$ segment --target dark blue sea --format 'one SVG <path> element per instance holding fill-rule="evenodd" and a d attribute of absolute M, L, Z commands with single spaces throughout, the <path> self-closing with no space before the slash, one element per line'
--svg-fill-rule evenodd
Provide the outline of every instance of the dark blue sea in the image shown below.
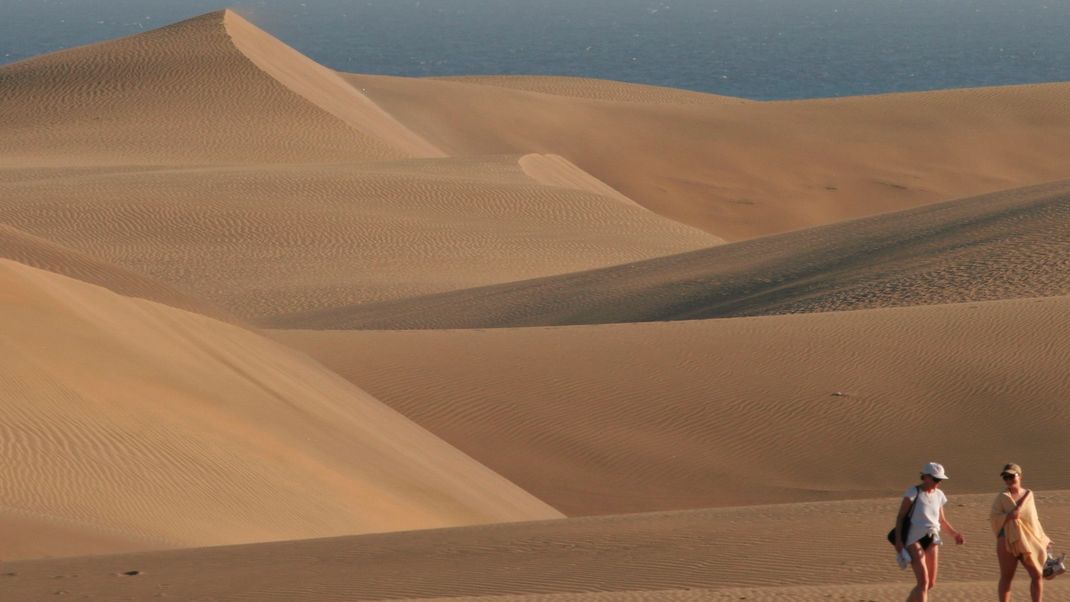
<path fill-rule="evenodd" d="M 593 77 L 661 85 L 756 99 L 789 99 L 1070 80 L 1070 0 L 284 0 L 236 0 L 238 12 L 320 63 L 342 71 L 419 76 L 467 74 L 545 74 Z M 0 0 L 0 65 L 51 51 L 135 33 L 223 7 L 221 0 Z"/>

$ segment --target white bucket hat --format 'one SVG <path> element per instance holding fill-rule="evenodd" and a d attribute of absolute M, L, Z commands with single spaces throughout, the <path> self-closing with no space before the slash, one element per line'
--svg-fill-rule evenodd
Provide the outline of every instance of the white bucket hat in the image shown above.
<path fill-rule="evenodd" d="M 941 464 L 933 462 L 929 462 L 921 469 L 921 474 L 931 476 L 935 479 L 946 480 L 949 478 L 946 474 L 944 468 Z"/>

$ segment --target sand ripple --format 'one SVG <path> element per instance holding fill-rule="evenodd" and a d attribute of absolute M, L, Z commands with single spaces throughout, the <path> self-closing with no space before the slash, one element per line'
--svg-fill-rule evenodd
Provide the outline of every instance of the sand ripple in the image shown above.
<path fill-rule="evenodd" d="M 116 549 L 128 549 L 132 540 L 154 548 L 246 542 L 556 516 L 554 511 L 308 359 L 245 330 L 173 308 L 117 295 L 110 291 L 7 260 L 0 260 L 0 455 L 0 516 L 20 513 L 50 525 L 106 535 L 126 542 Z M 43 546 L 29 530 L 5 530 L 2 558 L 20 557 Z M 45 552 L 64 553 L 64 540 L 54 540 Z"/>
<path fill-rule="evenodd" d="M 307 352 L 406 415 L 569 515 L 899 494 L 904 487 L 899 475 L 911 476 L 930 456 L 956 467 L 955 486 L 960 491 L 981 491 L 991 487 L 992 470 L 1010 452 L 1024 464 L 1049 465 L 1046 458 L 1070 430 L 1070 376 L 1064 368 L 1070 360 L 1069 297 L 953 305 L 665 323 L 462 331 L 313 331 L 276 333 L 282 340 Z M 1037 476 L 1037 486 L 1070 488 L 1061 470 Z M 902 449 L 907 436 L 927 443 L 921 452 Z M 1030 434 L 1013 445 L 999 445 L 1009 432 Z"/>
<path fill-rule="evenodd" d="M 446 159 L 364 164 L 114 172 L 23 179 L 18 171 L 5 183 L 0 172 L 0 221 L 104 261 L 154 278 L 193 296 L 203 298 L 248 319 L 397 298 L 584 269 L 700 248 L 720 242 L 704 233 L 664 219 L 637 206 L 588 190 L 541 184 L 526 176 L 513 156 L 478 159 Z"/>
<path fill-rule="evenodd" d="M 81 165 L 179 163 L 183 164 L 380 159 L 412 156 L 408 150 L 392 146 L 389 140 L 356 129 L 267 73 L 238 48 L 224 24 L 225 12 L 216 12 L 143 34 L 64 51 L 0 67 L 0 113 L 3 117 L 5 162 L 14 163 Z M 293 57 L 270 56 L 267 60 L 288 60 Z M 263 45 L 263 39 L 252 39 L 248 45 Z"/>
<path fill-rule="evenodd" d="M 295 316 L 292 324 L 316 328 L 467 328 L 656 321 L 865 309 L 870 308 L 967 302 L 1070 294 L 1070 183 L 1061 182 L 950 202 L 610 268 L 380 304 Z"/>
<path fill-rule="evenodd" d="M 62 586 L 72 596 L 91 594 L 93 600 L 147 599 L 156 593 L 179 599 L 203 598 L 228 601 L 277 600 L 298 601 L 486 598 L 495 602 L 738 600 L 822 600 L 829 599 L 894 600 L 906 597 L 912 578 L 895 567 L 890 547 L 883 539 L 896 499 L 874 500 L 655 513 L 464 528 L 132 555 L 10 564 L 7 569 L 18 574 L 0 583 L 22 596 L 49 595 Z M 995 560 L 986 517 L 992 494 L 966 496 L 953 493 L 951 515 L 972 540 L 964 547 L 946 546 L 943 551 L 941 581 L 936 591 L 940 599 L 967 600 L 967 593 L 994 592 Z M 1070 518 L 1070 497 L 1066 491 L 1045 492 L 1037 499 L 1058 540 L 1070 533 L 1061 526 Z M 1052 600 L 1070 600 L 1070 582 L 1054 582 Z M 124 579 L 120 573 L 133 569 L 143 572 L 135 579 Z M 829 529 L 830 515 L 839 528 Z"/>

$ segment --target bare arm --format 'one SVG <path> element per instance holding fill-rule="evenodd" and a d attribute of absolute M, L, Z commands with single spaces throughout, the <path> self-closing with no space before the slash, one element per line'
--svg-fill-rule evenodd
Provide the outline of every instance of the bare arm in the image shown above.
<path fill-rule="evenodd" d="M 948 522 L 943 508 L 941 506 L 940 513 L 940 519 L 941 527 L 946 530 L 951 534 L 952 534 L 957 544 L 961 544 L 965 543 L 965 538 L 963 534 L 957 530 Z"/>
<path fill-rule="evenodd" d="M 1031 490 L 1026 490 L 1025 494 L 1021 497 L 1015 505 L 1014 509 L 1007 513 L 1004 520 L 1004 525 L 1011 520 L 1017 520 L 1020 515 L 1020 509 L 1028 497 L 1031 493 Z"/>

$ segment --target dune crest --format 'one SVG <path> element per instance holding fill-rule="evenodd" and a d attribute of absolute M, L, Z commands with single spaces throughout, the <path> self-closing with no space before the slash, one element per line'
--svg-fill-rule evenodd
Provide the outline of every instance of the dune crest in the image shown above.
<path fill-rule="evenodd" d="M 187 312 L 146 301 L 122 297 L 107 290 L 7 260 L 0 260 L 0 433 L 9 446 L 0 481 L 0 508 L 39 516 L 70 528 L 84 523 L 85 533 L 106 532 L 115 540 L 144 541 L 155 547 L 210 545 L 502 521 L 559 517 L 557 512 L 307 358 L 248 331 Z M 30 532 L 5 530 L 4 559 L 41 549 Z"/>
<path fill-rule="evenodd" d="M 229 322 L 237 321 L 233 315 L 209 303 L 182 293 L 162 283 L 143 276 L 139 273 L 104 262 L 19 230 L 0 222 L 0 258 L 7 258 L 29 266 L 57 273 L 88 283 L 98 285 L 124 296 L 142 298 Z"/>
<path fill-rule="evenodd" d="M 4 144 L 0 151 L 5 167 L 29 166 L 182 165 L 232 164 L 325 161 L 334 162 L 408 158 L 421 143 L 352 91 L 331 87 L 330 75 L 307 64 L 305 58 L 232 15 L 219 11 L 126 38 L 97 43 L 0 66 L 0 114 L 4 115 Z M 339 103 L 351 103 L 349 112 L 340 110 Z M 330 111 L 336 112 L 357 125 L 357 129 Z"/>
<path fill-rule="evenodd" d="M 633 206 L 640 206 L 603 182 L 580 169 L 563 157 L 557 155 L 535 154 L 528 154 L 521 157 L 517 162 L 525 174 L 539 182 L 547 185 L 591 192 L 619 200 L 624 203 Z"/>
<path fill-rule="evenodd" d="M 449 81 L 476 84 L 551 95 L 602 101 L 660 104 L 741 104 L 755 102 L 747 99 L 666 87 L 592 78 L 561 76 L 488 75 L 474 76 L 453 76 L 434 78 Z"/>
<path fill-rule="evenodd" d="M 302 97 L 359 131 L 367 133 L 416 158 L 442 157 L 445 153 L 403 126 L 369 99 L 344 81 L 334 72 L 320 65 L 253 25 L 232 10 L 228 9 L 223 12 L 223 24 L 236 47 L 260 69 Z"/>

